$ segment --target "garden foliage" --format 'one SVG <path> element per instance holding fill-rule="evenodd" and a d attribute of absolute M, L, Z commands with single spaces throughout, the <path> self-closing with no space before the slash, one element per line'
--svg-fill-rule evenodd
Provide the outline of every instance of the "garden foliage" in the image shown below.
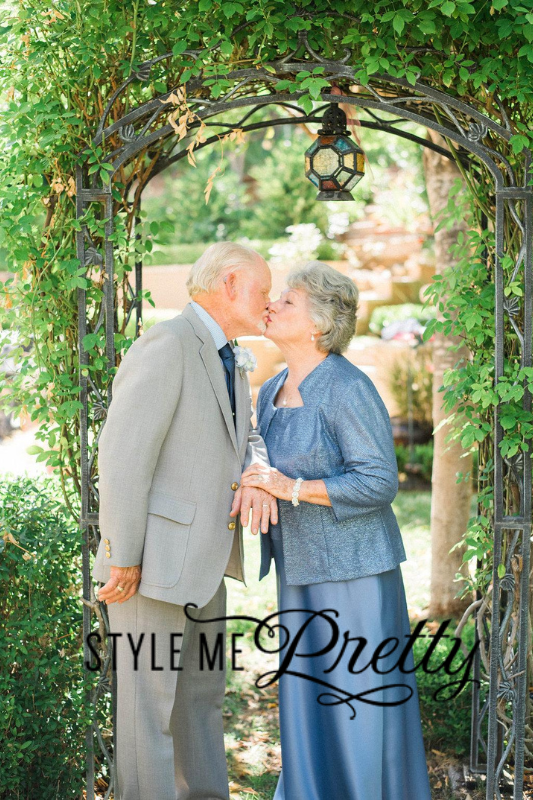
<path fill-rule="evenodd" d="M 81 534 L 63 504 L 57 480 L 6 477 L 0 481 L 0 703 L 0 800 L 67 800 L 80 798 L 84 758 L 84 732 L 90 718 L 84 698 L 81 638 L 82 621 L 81 586 Z"/>
<path fill-rule="evenodd" d="M 32 344 L 31 351 L 20 353 L 20 371 L 5 389 L 6 402 L 15 401 L 29 417 L 43 423 L 37 457 L 60 470 L 65 498 L 75 520 L 79 513 L 80 480 L 78 343 L 77 338 L 78 288 L 86 288 L 90 305 L 101 303 L 103 278 L 95 279 L 75 257 L 75 167 L 83 150 L 89 155 L 89 173 L 107 184 L 113 170 L 100 143 L 90 143 L 110 96 L 127 78 L 138 76 L 112 108 L 116 120 L 141 102 L 191 81 L 189 89 L 212 101 L 221 97 L 232 84 L 231 69 L 265 67 L 297 48 L 299 32 L 306 31 L 310 47 L 327 59 L 340 59 L 350 50 L 349 61 L 362 85 L 381 73 L 403 79 L 412 87 L 417 80 L 460 99 L 501 123 L 507 117 L 513 134 L 508 145 L 489 135 L 488 141 L 514 166 L 523 148 L 532 144 L 531 117 L 533 94 L 533 8 L 520 0 L 495 0 L 481 4 L 460 0 L 378 0 L 371 5 L 361 0 L 315 0 L 297 5 L 280 0 L 160 2 L 149 0 L 58 0 L 52 5 L 35 0 L 0 4 L 2 119 L 0 126 L 0 243 L 12 276 L 2 285 L 2 326 L 20 329 L 23 342 Z M 445 292 L 459 315 L 429 324 L 428 336 L 438 327 L 462 337 L 476 357 L 446 374 L 444 400 L 450 408 L 460 401 L 456 432 L 465 446 L 483 449 L 479 470 L 486 483 L 487 514 L 472 524 L 477 527 L 469 554 L 488 555 L 490 544 L 492 410 L 498 398 L 505 401 L 503 454 L 512 458 L 533 434 L 531 415 L 522 410 L 523 383 L 533 379 L 527 370 L 521 370 L 512 333 L 506 344 L 508 379 L 494 389 L 493 258 L 494 186 L 485 166 L 478 164 L 476 173 L 465 174 L 471 193 L 472 227 L 467 239 L 458 243 L 465 263 L 451 275 L 443 275 L 431 299 L 435 303 Z M 117 287 L 132 269 L 131 235 L 134 214 L 123 198 L 123 189 L 137 181 L 136 202 L 149 176 L 158 144 L 113 175 Z M 309 70 L 290 75 L 276 86 L 276 91 L 299 92 L 298 104 L 308 112 L 330 86 L 322 64 L 310 64 Z M 82 344 L 91 354 L 91 369 L 110 380 L 117 364 L 109 365 L 100 339 L 91 333 Z M 511 226 L 506 232 L 506 275 L 510 275 L 520 244 Z M 100 237 L 105 221 L 94 211 L 86 218 L 95 241 Z M 146 76 L 140 70 L 142 63 L 165 53 L 173 53 Z M 115 332 L 115 343 L 119 356 L 132 342 L 122 329 Z M 138 254 L 153 247 L 148 237 L 143 244 L 136 243 Z M 336 81 L 341 91 L 350 92 L 351 81 Z M 518 297 L 522 289 L 517 282 L 508 289 Z M 450 217 L 459 206 L 452 197 Z M 189 158 L 194 163 L 194 142 Z"/>

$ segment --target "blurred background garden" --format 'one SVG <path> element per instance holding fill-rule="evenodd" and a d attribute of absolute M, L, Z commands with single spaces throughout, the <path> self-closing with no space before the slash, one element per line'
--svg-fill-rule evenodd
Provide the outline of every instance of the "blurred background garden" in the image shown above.
<path fill-rule="evenodd" d="M 433 226 L 429 212 L 421 150 L 417 144 L 385 133 L 356 127 L 355 131 L 367 156 L 367 175 L 354 192 L 354 203 L 316 202 L 316 187 L 302 176 L 302 153 L 316 134 L 303 124 L 252 131 L 241 141 L 230 141 L 198 152 L 194 157 L 196 166 L 178 164 L 152 179 L 143 194 L 142 225 L 143 290 L 148 294 L 143 303 L 143 329 L 158 321 L 179 314 L 189 299 L 184 283 L 190 266 L 211 242 L 229 239 L 251 245 L 269 261 L 273 275 L 272 299 L 278 297 L 290 267 L 314 258 L 324 260 L 353 279 L 360 293 L 357 333 L 346 356 L 373 379 L 393 419 L 400 470 L 411 463 L 426 482 L 431 479 L 432 382 L 431 344 L 420 339 L 426 322 L 436 315 L 435 305 L 424 303 L 423 293 L 435 271 Z M 262 382 L 283 366 L 278 348 L 264 339 L 249 337 L 247 344 L 255 350 L 260 366 L 251 376 L 255 397 Z M 9 344 L 17 339 L 17 331 L 3 330 L 3 370 L 10 370 Z M 1 420 L 0 435 L 20 425 L 23 419 Z M 0 248 L 0 280 L 8 281 L 9 274 Z M 27 219 L 26 226 L 38 228 L 44 219 Z M 133 336 L 136 324 L 132 316 L 125 333 Z M 421 136 L 423 129 L 413 124 L 406 128 Z M 265 119 L 277 112 L 261 111 Z"/>

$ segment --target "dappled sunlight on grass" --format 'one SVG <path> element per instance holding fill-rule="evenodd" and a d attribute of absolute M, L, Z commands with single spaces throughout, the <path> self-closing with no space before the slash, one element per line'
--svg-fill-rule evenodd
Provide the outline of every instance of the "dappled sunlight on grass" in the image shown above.
<path fill-rule="evenodd" d="M 254 644 L 255 624 L 245 621 L 233 620 L 228 622 L 228 633 L 245 632 L 244 637 L 237 639 L 237 647 L 242 651 L 237 658 L 237 665 L 245 668 L 241 671 L 232 671 L 228 661 L 228 684 L 224 709 L 226 740 L 231 796 L 232 800 L 264 799 L 273 797 L 281 765 L 281 753 L 279 741 L 278 703 L 278 692 L 277 683 L 264 689 L 258 689 L 254 684 L 260 676 L 277 668 L 278 655 L 274 653 L 262 653 Z M 240 582 L 230 579 L 226 581 L 228 592 L 228 615 L 245 615 L 262 620 L 277 609 L 276 584 L 274 567 L 268 576 L 259 583 L 260 540 L 245 530 L 246 575 L 247 587 Z M 277 640 L 269 640 L 262 636 L 261 641 L 266 649 L 271 650 L 277 648 Z"/>
<path fill-rule="evenodd" d="M 431 507 L 431 492 L 399 492 L 392 505 L 402 534 L 407 560 L 401 563 L 401 567 L 410 618 L 422 617 L 429 603 L 430 586 L 431 552 L 429 530 L 429 523 Z"/>

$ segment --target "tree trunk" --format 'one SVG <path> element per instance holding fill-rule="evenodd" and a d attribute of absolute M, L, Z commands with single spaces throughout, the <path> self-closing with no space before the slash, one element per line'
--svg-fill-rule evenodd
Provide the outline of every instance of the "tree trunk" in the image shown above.
<path fill-rule="evenodd" d="M 431 533 L 432 544 L 430 618 L 447 618 L 460 616 L 470 602 L 469 597 L 459 600 L 454 597 L 465 586 L 462 581 L 454 582 L 456 572 L 467 575 L 467 565 L 461 563 L 464 546 L 449 553 L 451 547 L 460 541 L 465 531 L 470 513 L 472 486 L 472 479 L 456 484 L 456 472 L 465 473 L 472 469 L 472 455 L 461 458 L 465 451 L 458 442 L 445 444 L 445 439 L 450 430 L 450 425 L 444 425 L 434 435 L 434 454 L 432 474 Z M 424 147 L 423 161 L 431 215 L 434 219 L 447 202 L 450 189 L 460 173 L 453 161 L 429 149 Z M 433 424 L 435 429 L 450 412 L 445 414 L 442 408 L 443 393 L 438 391 L 443 382 L 444 371 L 455 366 L 459 360 L 470 359 L 470 350 L 464 345 L 456 351 L 449 351 L 448 346 L 462 341 L 456 336 L 446 337 L 439 331 L 433 341 Z M 449 247 L 456 242 L 459 231 L 466 229 L 462 222 L 449 229 L 443 228 L 435 233 L 436 274 L 439 274 L 455 263 Z M 447 148 L 444 138 L 432 131 L 428 131 L 428 138 Z M 438 318 L 442 320 L 442 314 L 438 312 Z"/>

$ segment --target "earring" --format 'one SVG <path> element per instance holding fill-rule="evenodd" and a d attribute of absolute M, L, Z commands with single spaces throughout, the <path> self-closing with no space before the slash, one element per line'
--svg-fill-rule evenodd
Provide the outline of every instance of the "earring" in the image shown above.
<path fill-rule="evenodd" d="M 314 334 L 312 334 L 311 337 L 311 341 L 313 341 L 314 343 L 315 339 Z"/>

